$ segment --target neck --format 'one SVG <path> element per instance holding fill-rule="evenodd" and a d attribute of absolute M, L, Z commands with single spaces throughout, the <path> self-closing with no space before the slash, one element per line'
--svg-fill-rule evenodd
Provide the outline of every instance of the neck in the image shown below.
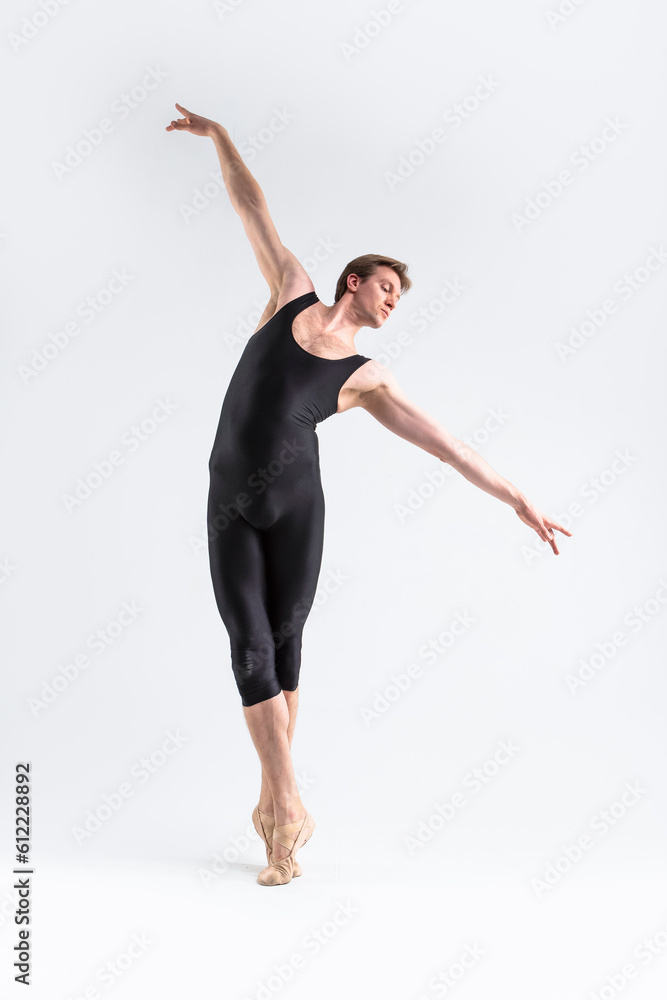
<path fill-rule="evenodd" d="M 333 338 L 355 351 L 354 338 L 362 325 L 354 307 L 350 304 L 345 303 L 344 298 L 329 307 L 325 307 L 326 311 L 322 313 L 322 332 L 324 336 Z"/>

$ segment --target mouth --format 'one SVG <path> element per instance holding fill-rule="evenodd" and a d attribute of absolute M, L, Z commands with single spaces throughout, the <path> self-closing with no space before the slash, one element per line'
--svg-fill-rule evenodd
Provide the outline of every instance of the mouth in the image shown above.
<path fill-rule="evenodd" d="M 385 317 L 388 317 L 389 314 L 388 313 L 385 309 L 381 308 L 381 310 L 385 315 Z"/>

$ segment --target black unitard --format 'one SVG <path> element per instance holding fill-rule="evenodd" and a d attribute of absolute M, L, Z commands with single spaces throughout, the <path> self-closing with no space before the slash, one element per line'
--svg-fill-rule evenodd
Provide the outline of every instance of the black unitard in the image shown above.
<path fill-rule="evenodd" d="M 207 517 L 210 568 L 217 605 L 230 639 L 232 666 L 243 706 L 250 706 L 298 687 L 303 627 L 314 600 L 323 550 L 325 504 L 320 475 L 317 424 L 337 411 L 340 389 L 356 369 L 371 359 L 357 354 L 338 359 L 323 359 L 302 348 L 292 336 L 293 317 L 320 300 L 313 290 L 287 303 L 248 340 L 233 374 L 225 396 L 209 464 L 210 480 Z"/>

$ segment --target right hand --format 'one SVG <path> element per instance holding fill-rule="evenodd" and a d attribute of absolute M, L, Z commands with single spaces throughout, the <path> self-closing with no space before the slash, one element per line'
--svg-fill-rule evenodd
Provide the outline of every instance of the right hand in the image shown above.
<path fill-rule="evenodd" d="M 208 137 L 212 136 L 215 130 L 220 128 L 220 124 L 197 115 L 189 111 L 177 103 L 174 103 L 176 107 L 185 117 L 172 121 L 166 128 L 167 131 L 174 130 L 186 131 L 192 134 L 200 136 Z"/>
<path fill-rule="evenodd" d="M 528 501 L 524 500 L 523 504 L 519 508 L 515 508 L 515 512 L 524 523 L 535 530 L 542 540 L 550 544 L 555 555 L 559 554 L 553 530 L 555 528 L 571 538 L 572 533 L 558 522 L 543 513 Z"/>

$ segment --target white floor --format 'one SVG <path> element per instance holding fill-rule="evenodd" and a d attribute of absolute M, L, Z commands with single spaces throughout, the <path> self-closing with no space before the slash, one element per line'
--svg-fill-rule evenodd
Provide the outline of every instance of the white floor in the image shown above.
<path fill-rule="evenodd" d="M 408 861 L 388 826 L 365 832 L 357 841 L 355 829 L 332 831 L 321 824 L 299 855 L 305 874 L 283 887 L 261 887 L 255 877 L 264 865 L 263 847 L 256 837 L 238 841 L 239 857 L 228 843 L 204 856 L 136 860 L 42 859 L 33 876 L 32 990 L 26 995 L 16 983 L 3 988 L 3 997 L 29 995 L 35 1000 L 77 1000 L 196 997 L 253 1000 L 345 997 L 414 1000 L 454 995 L 462 1000 L 611 1000 L 620 995 L 637 1000 L 663 1000 L 667 995 L 667 871 L 657 869 L 659 854 L 627 852 L 608 842 L 564 870 L 557 884 L 539 893 L 530 881 L 541 873 L 533 863 L 504 848 L 492 856 L 471 842 L 467 851 L 450 852 L 444 836 L 434 839 Z M 15 939 L 10 884 L 2 897 L 0 941 L 5 985 Z"/>

